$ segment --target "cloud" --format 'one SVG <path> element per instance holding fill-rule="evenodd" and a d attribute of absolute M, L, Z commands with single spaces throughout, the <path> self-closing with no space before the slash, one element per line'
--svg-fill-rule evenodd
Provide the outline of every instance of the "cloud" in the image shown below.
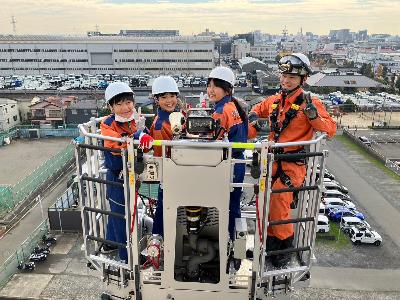
<path fill-rule="evenodd" d="M 304 0 L 300 1 L 290 0 L 210 0 L 206 1 L 186 0 L 142 0 L 136 1 L 118 0 L 36 0 L 33 6 L 31 0 L 2 0 L 2 8 L 0 12 L 0 34 L 12 33 L 11 15 L 15 15 L 17 22 L 17 33 L 24 34 L 52 34 L 56 33 L 75 34 L 83 34 L 87 31 L 95 30 L 96 23 L 102 32 L 117 33 L 121 29 L 178 29 L 183 34 L 189 34 L 201 32 L 207 28 L 217 32 L 241 33 L 257 30 L 272 33 L 281 33 L 285 25 L 290 33 L 296 33 L 302 28 L 303 32 L 310 31 L 319 34 L 328 34 L 330 29 L 348 28 L 353 31 L 368 29 L 370 33 L 384 33 L 399 34 L 400 22 L 398 15 L 400 8 L 400 1 L 386 0 L 369 0 L 365 1 L 353 0 Z"/>

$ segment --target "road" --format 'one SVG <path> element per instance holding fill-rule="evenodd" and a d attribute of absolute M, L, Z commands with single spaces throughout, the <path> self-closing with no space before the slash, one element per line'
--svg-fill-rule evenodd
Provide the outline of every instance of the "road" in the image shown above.
<path fill-rule="evenodd" d="M 14 226 L 7 231 L 0 239 L 0 265 L 2 265 L 9 256 L 14 253 L 19 246 L 24 242 L 34 229 L 38 227 L 43 220 L 43 218 L 47 218 L 47 208 L 53 204 L 56 200 L 67 189 L 66 185 L 66 181 L 70 176 L 74 170 L 66 174 L 58 180 L 56 184 L 48 191 L 42 197 L 43 217 L 41 207 L 38 202 L 15 226 Z"/>

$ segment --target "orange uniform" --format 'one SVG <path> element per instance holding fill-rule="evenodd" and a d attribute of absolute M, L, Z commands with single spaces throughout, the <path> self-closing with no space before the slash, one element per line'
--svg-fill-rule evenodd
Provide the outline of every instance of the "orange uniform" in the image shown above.
<path fill-rule="evenodd" d="M 115 115 L 113 114 L 105 118 L 100 124 L 101 134 L 107 136 L 118 138 L 129 136 L 137 139 L 142 131 L 137 131 L 135 120 L 128 122 L 119 122 L 115 120 Z M 106 180 L 123 183 L 123 179 L 121 176 L 121 172 L 123 169 L 122 154 L 108 151 L 104 151 L 105 165 L 107 169 Z M 107 227 L 106 239 L 122 243 L 126 243 L 126 224 L 124 219 L 118 218 L 113 216 L 109 216 Z M 121 214 L 125 214 L 125 207 L 124 188 L 112 185 L 107 185 L 106 196 L 109 201 L 111 211 Z M 104 147 L 116 149 L 124 149 L 127 147 L 126 143 L 104 140 Z M 121 259 L 127 261 L 128 257 L 126 248 L 119 248 L 119 255 Z"/>
<path fill-rule="evenodd" d="M 161 109 L 158 109 L 158 111 L 157 115 L 154 120 L 150 129 L 150 134 L 154 139 L 155 140 L 172 140 L 173 134 L 172 135 L 171 125 L 169 121 L 169 118 L 170 112 L 167 112 Z M 153 146 L 154 154 L 154 156 L 156 156 L 160 157 L 162 154 L 162 147 L 160 146 Z"/>
<path fill-rule="evenodd" d="M 271 129 L 269 139 L 274 140 L 278 137 L 276 141 L 280 143 L 291 142 L 306 141 L 311 140 L 316 131 L 327 133 L 329 137 L 333 137 L 336 132 L 336 124 L 330 116 L 319 99 L 312 97 L 312 102 L 318 110 L 318 117 L 311 121 L 302 111 L 306 105 L 304 100 L 295 116 L 278 136 L 273 130 L 271 122 L 271 117 L 275 109 L 277 109 L 277 124 L 280 128 L 285 119 L 285 115 L 296 101 L 297 97 L 304 92 L 301 88 L 289 95 L 285 99 L 281 93 L 268 97 L 260 103 L 253 107 L 252 111 L 256 112 L 259 118 L 269 118 Z M 269 221 L 285 220 L 290 219 L 290 206 L 293 200 L 293 192 L 277 193 L 271 194 L 269 216 Z M 281 161 L 282 171 L 289 177 L 291 182 L 294 187 L 300 187 L 303 183 L 306 173 L 306 167 L 304 163 Z M 266 233 L 270 236 L 274 236 L 281 240 L 283 240 L 293 235 L 293 224 L 285 224 L 281 225 L 269 226 Z M 278 167 L 278 163 L 274 161 L 272 174 L 273 178 L 272 189 L 280 189 L 287 188 L 277 173 Z M 297 146 L 283 148 L 283 152 L 296 152 L 304 148 Z M 249 138 L 256 138 L 257 132 L 253 125 L 249 125 Z"/>

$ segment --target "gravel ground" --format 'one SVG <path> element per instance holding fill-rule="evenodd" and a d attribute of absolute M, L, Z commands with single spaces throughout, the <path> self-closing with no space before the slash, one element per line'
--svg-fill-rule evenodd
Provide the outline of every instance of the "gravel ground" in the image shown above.
<path fill-rule="evenodd" d="M 304 299 L 311 300 L 332 299 L 336 299 L 357 300 L 361 299 L 366 300 L 373 300 L 377 299 L 382 300 L 396 300 L 400 297 L 399 293 L 389 292 L 379 292 L 357 291 L 349 291 L 329 289 L 304 288 L 296 290 L 291 294 L 290 299 Z"/>

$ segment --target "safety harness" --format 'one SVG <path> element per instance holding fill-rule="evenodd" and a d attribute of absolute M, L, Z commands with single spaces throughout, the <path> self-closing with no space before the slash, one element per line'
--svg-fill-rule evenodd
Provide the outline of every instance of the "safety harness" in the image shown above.
<path fill-rule="evenodd" d="M 272 105 L 273 110 L 270 115 L 271 129 L 274 133 L 274 141 L 278 143 L 280 136 L 297 114 L 301 106 L 304 101 L 304 93 L 299 94 L 294 102 L 286 113 L 285 118 L 281 127 L 278 121 L 279 108 L 279 104 L 280 100 L 275 101 Z M 275 175 L 271 176 L 273 181 L 280 177 L 281 182 L 289 188 L 294 188 L 290 178 L 283 170 L 282 165 L 282 161 L 292 162 L 296 163 L 305 164 L 305 159 L 276 159 L 277 165 L 277 169 Z M 301 153 L 305 153 L 304 149 L 297 150 L 284 152 L 282 148 L 275 148 L 274 151 L 275 154 Z M 293 201 L 291 204 L 291 208 L 296 208 L 298 200 L 298 190 L 293 193 Z"/>

